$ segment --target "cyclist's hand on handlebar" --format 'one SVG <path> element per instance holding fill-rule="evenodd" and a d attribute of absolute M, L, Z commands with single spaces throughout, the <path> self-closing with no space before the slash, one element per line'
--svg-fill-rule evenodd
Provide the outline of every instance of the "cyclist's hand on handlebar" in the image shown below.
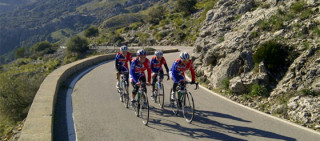
<path fill-rule="evenodd" d="M 134 85 L 139 86 L 140 86 L 140 82 L 138 82 Z"/>
<path fill-rule="evenodd" d="M 148 85 L 146 86 L 150 86 L 151 85 L 150 82 L 145 83 Z"/>

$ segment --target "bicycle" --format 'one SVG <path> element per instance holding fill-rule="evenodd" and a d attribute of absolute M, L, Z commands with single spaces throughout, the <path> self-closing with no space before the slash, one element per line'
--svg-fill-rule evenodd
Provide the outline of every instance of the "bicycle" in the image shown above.
<path fill-rule="evenodd" d="M 137 101 L 134 103 L 134 107 L 133 108 L 137 117 L 139 117 L 140 116 L 142 120 L 143 124 L 148 125 L 149 119 L 149 104 L 147 94 L 145 91 L 146 89 L 146 84 L 140 82 L 140 87 L 138 91 L 137 97 Z"/>
<path fill-rule="evenodd" d="M 159 100 L 159 105 L 162 110 L 164 103 L 164 87 L 162 81 L 163 80 L 160 76 L 159 73 L 157 73 L 155 74 L 159 76 L 158 77 L 158 80 L 155 81 L 158 81 L 157 85 L 155 85 L 154 92 L 154 100 L 156 104 Z M 155 79 L 157 79 L 157 77 L 156 75 Z"/>
<path fill-rule="evenodd" d="M 172 93 L 172 89 L 171 88 L 170 95 L 170 99 L 171 103 L 170 106 L 172 110 L 175 115 L 178 115 L 180 108 L 182 109 L 183 115 L 187 122 L 190 123 L 191 123 L 194 117 L 194 111 L 195 113 L 194 105 L 194 101 L 191 93 L 187 91 L 186 84 L 191 84 L 191 82 L 183 81 L 185 82 L 179 82 L 178 86 L 177 87 L 177 91 L 178 97 L 176 100 L 172 100 L 171 97 Z M 198 89 L 198 82 L 195 83 L 196 87 L 195 90 Z"/>
<path fill-rule="evenodd" d="M 128 85 L 126 74 L 128 74 L 126 71 L 125 73 L 121 73 L 120 87 L 118 89 L 118 93 L 120 94 L 121 102 L 124 103 L 125 107 L 128 108 L 129 106 L 129 96 Z"/>

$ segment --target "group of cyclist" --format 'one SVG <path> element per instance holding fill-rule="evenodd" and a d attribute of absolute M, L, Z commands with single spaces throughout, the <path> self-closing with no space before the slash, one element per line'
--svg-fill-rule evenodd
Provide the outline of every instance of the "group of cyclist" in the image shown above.
<path fill-rule="evenodd" d="M 128 51 L 128 46 L 122 46 L 117 54 L 115 58 L 115 67 L 117 71 L 116 75 L 117 83 L 116 87 L 119 88 L 120 82 L 120 74 L 126 75 L 127 83 L 130 74 L 130 80 L 133 87 L 132 94 L 131 105 L 133 105 L 136 100 L 135 97 L 137 93 L 141 83 L 144 83 L 149 86 L 151 85 L 152 89 L 151 99 L 154 100 L 154 90 L 156 82 L 157 75 L 159 75 L 162 80 L 164 76 L 163 68 L 162 70 L 162 65 L 164 65 L 167 73 L 168 81 L 170 78 L 174 81 L 173 85 L 172 90 L 171 100 L 175 100 L 175 96 L 176 88 L 181 81 L 185 81 L 185 76 L 184 72 L 188 70 L 192 71 L 191 72 L 192 78 L 191 84 L 195 84 L 195 73 L 193 65 L 189 55 L 187 52 L 182 52 L 177 60 L 175 60 L 170 70 L 170 73 L 165 59 L 163 56 L 163 52 L 159 51 L 155 51 L 155 56 L 150 60 L 145 56 L 147 55 L 145 50 L 141 49 L 137 51 L 137 57 L 132 60 L 132 55 Z M 147 69 L 148 79 L 146 79 L 145 71 Z M 128 65 L 128 61 L 130 64 L 130 71 Z M 151 78 L 154 79 L 151 84 Z"/>

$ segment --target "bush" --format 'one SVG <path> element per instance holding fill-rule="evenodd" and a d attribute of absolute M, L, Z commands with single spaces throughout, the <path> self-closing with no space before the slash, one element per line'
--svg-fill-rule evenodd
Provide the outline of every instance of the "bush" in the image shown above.
<path fill-rule="evenodd" d="M 97 27 L 92 27 L 88 28 L 88 29 L 84 31 L 84 36 L 87 37 L 95 37 L 99 35 L 99 31 Z"/>
<path fill-rule="evenodd" d="M 161 6 L 157 6 L 153 8 L 149 11 L 148 15 L 148 19 L 149 23 L 154 24 L 152 25 L 157 25 L 161 20 L 165 18 L 164 14 L 166 11 L 165 7 Z"/>
<path fill-rule="evenodd" d="M 305 4 L 303 0 L 301 0 L 293 4 L 292 5 L 290 8 L 293 12 L 298 13 L 302 11 L 303 9 L 304 11 L 304 6 Z"/>
<path fill-rule="evenodd" d="M 230 82 L 230 78 L 228 77 L 222 80 L 222 85 L 223 89 L 224 89 L 228 90 L 229 88 Z"/>
<path fill-rule="evenodd" d="M 15 50 L 15 58 L 17 59 L 18 58 L 22 58 L 26 56 L 27 54 L 26 49 L 27 51 L 26 47 L 21 47 L 23 48 L 17 48 L 19 49 Z"/>
<path fill-rule="evenodd" d="M 250 91 L 249 95 L 252 96 L 262 96 L 267 97 L 269 96 L 267 88 L 265 86 L 257 84 L 258 83 L 256 83 L 252 85 Z"/>
<path fill-rule="evenodd" d="M 52 44 L 47 41 L 43 41 L 36 43 L 32 48 L 31 46 L 30 51 L 34 53 L 35 56 L 44 56 L 42 55 L 47 54 L 54 53 L 56 50 L 57 46 L 52 45 Z"/>
<path fill-rule="evenodd" d="M 194 12 L 196 10 L 195 7 L 195 6 L 197 2 L 197 0 L 178 0 L 175 7 L 175 10 L 179 12 L 183 12 L 185 16 L 187 16 Z"/>
<path fill-rule="evenodd" d="M 283 67 L 286 63 L 286 59 L 288 56 L 288 49 L 290 48 L 283 46 L 285 45 L 280 44 L 275 41 L 269 41 L 266 43 L 261 45 L 256 51 L 253 55 L 253 59 L 256 64 L 259 64 L 263 60 L 266 65 L 268 70 L 273 71 L 277 70 L 277 68 L 279 68 Z"/>
<path fill-rule="evenodd" d="M 22 73 L 24 74 L 6 75 L 2 74 L 0 77 L 1 84 L 0 87 L 0 103 L 1 115 L 5 115 L 7 116 L 14 121 L 18 121 L 22 120 L 26 117 L 29 110 L 29 108 L 38 89 L 45 77 L 46 76 L 42 74 L 30 75 L 27 73 Z"/>
<path fill-rule="evenodd" d="M 76 53 L 83 53 L 89 49 L 88 46 L 88 42 L 87 40 L 82 38 L 78 36 L 74 36 L 74 38 L 73 36 L 67 44 L 67 49 L 69 52 Z"/>

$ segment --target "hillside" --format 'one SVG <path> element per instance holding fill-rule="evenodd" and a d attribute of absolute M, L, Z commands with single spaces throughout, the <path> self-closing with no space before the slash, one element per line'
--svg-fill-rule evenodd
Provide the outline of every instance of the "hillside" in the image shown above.
<path fill-rule="evenodd" d="M 81 32 L 91 26 L 97 25 L 101 24 L 104 20 L 122 13 L 133 13 L 147 8 L 159 0 L 137 0 L 139 1 L 132 0 L 128 1 L 124 0 L 117 1 L 113 0 L 72 0 L 64 0 L 60 1 L 48 0 L 39 0 L 36 2 L 32 2 L 28 4 L 17 6 L 15 10 L 4 13 L 0 13 L 0 55 L 2 55 L 20 47 L 29 47 L 37 42 L 46 40 L 52 43 L 57 42 L 61 44 L 66 43 L 65 39 Z M 8 7 L 16 3 L 11 2 L 7 2 Z M 3 1 L 0 5 L 5 5 Z"/>

